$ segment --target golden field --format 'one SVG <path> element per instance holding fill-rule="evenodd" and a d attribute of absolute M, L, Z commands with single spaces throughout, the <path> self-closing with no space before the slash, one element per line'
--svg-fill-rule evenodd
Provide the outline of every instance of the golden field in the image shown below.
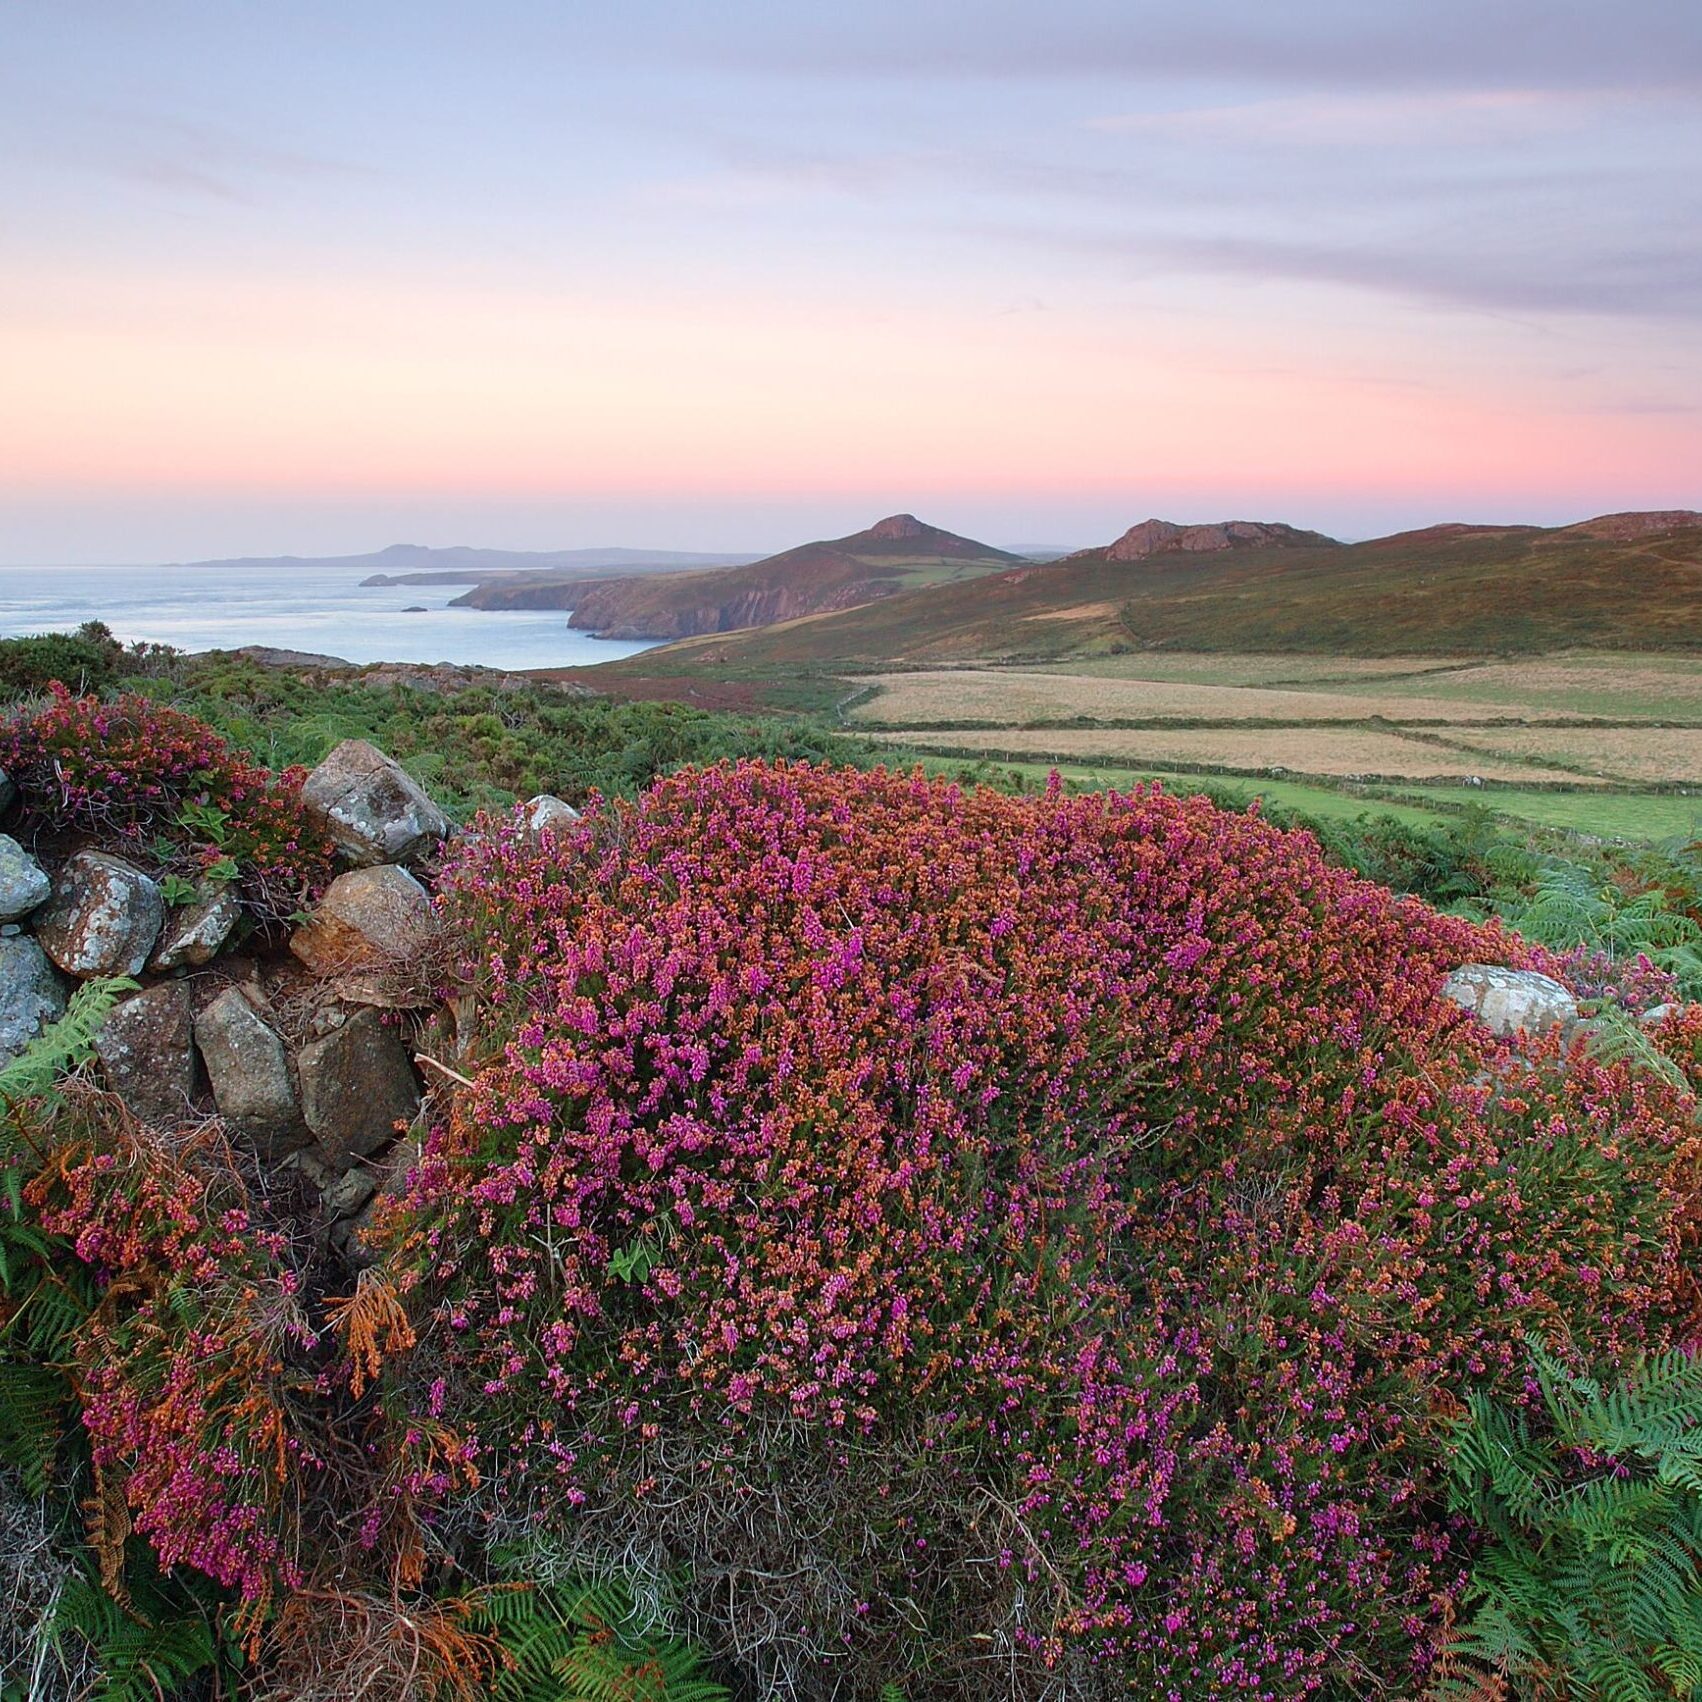
<path fill-rule="evenodd" d="M 1130 764 L 1267 773 L 1276 771 L 1341 778 L 1383 778 L 1409 780 L 1480 780 L 1521 783 L 1590 782 L 1585 776 L 1563 775 L 1511 756 L 1483 754 L 1381 731 L 1355 728 L 1281 727 L 1276 728 L 1174 729 L 1055 728 L 947 729 L 872 734 L 883 742 L 915 748 L 1051 761 L 1106 760 Z"/>

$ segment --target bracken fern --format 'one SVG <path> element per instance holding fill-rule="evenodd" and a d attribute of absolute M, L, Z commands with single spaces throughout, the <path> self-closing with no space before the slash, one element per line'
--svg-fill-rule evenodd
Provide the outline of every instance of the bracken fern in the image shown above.
<path fill-rule="evenodd" d="M 1473 1394 L 1452 1438 L 1451 1484 L 1453 1504 L 1487 1534 L 1464 1597 L 1476 1612 L 1458 1631 L 1433 1695 L 1452 1699 L 1487 1694 L 1492 1681 L 1511 1682 L 1514 1694 L 1641 1702 L 1702 1695 L 1702 1362 L 1676 1351 L 1651 1356 L 1633 1377 L 1611 1387 L 1567 1372 L 1552 1355 L 1533 1351 L 1534 1402 L 1516 1407 Z"/>

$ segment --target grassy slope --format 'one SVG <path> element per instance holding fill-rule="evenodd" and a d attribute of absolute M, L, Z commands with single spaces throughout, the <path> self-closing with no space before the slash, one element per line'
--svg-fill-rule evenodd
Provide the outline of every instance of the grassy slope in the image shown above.
<path fill-rule="evenodd" d="M 1089 557 L 900 594 L 858 608 L 692 643 L 669 654 L 666 666 L 679 668 L 980 659 L 1054 659 L 1150 645 L 1218 652 L 1328 651 L 1351 655 L 1456 655 L 1539 652 L 1560 649 L 1702 649 L 1702 528 L 1690 528 L 1623 543 L 1551 530 L 1444 537 L 1422 534 L 1328 549 L 1262 548 L 1205 557 L 1161 556 L 1132 564 Z M 653 653 L 643 660 L 652 673 L 664 659 Z"/>

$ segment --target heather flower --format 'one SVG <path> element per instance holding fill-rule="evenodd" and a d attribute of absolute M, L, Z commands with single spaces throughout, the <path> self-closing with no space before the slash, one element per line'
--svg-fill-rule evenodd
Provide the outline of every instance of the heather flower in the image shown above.
<path fill-rule="evenodd" d="M 1142 1694 L 1304 1695 L 1346 1670 L 1422 1669 L 1469 1553 L 1439 1494 L 1438 1419 L 1467 1387 L 1514 1387 L 1531 1332 L 1595 1366 L 1674 1336 L 1689 1223 L 1689 1109 L 1668 1088 L 1616 1066 L 1499 1049 L 1436 991 L 1461 960 L 1532 961 L 1513 937 L 1437 914 L 1327 865 L 1311 837 L 1160 792 L 1012 799 L 901 775 L 744 763 L 683 774 L 551 841 L 491 826 L 448 875 L 443 901 L 505 1048 L 434 1136 L 394 1235 L 397 1275 L 443 1363 L 430 1405 L 489 1451 L 487 1519 L 527 1506 L 589 1556 L 657 1552 L 701 1587 L 696 1633 L 713 1641 L 720 1542 L 746 1545 L 760 1573 L 835 1577 L 844 1588 L 792 1606 L 818 1656 L 891 1672 L 924 1658 L 898 1602 L 924 1603 L 931 1663 L 986 1659 L 986 1639 L 1039 1668 L 1108 1661 Z M 738 1511 L 778 1493 L 791 1511 L 758 1539 Z"/>

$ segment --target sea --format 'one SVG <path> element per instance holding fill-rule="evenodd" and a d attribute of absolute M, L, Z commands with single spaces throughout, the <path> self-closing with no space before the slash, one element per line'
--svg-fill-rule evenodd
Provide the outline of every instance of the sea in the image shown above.
<path fill-rule="evenodd" d="M 333 655 L 351 662 L 449 662 L 515 669 L 587 666 L 651 649 L 650 643 L 598 640 L 568 627 L 568 611 L 489 611 L 447 606 L 469 585 L 361 586 L 371 568 L 261 567 L 234 569 L 104 565 L 0 567 L 0 638 L 71 629 L 90 619 L 104 621 L 121 642 L 160 642 L 190 651 L 258 645 Z M 417 604 L 424 612 L 403 612 Z"/>

